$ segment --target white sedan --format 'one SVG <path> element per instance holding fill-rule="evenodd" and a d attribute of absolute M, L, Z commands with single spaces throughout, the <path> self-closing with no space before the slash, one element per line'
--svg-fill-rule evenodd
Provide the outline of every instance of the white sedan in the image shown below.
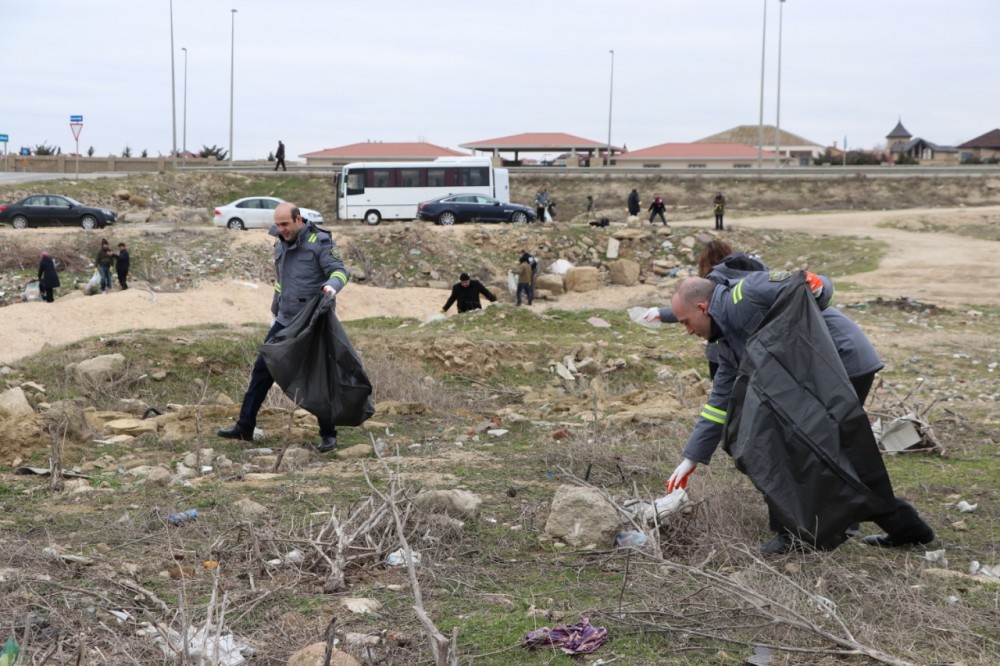
<path fill-rule="evenodd" d="M 269 229 L 274 223 L 273 215 L 276 207 L 285 200 L 274 197 L 246 197 L 216 208 L 214 212 L 214 225 L 221 228 L 227 228 L 235 230 L 250 229 Z M 301 214 L 304 220 L 320 225 L 324 220 L 322 214 L 317 211 L 305 208 L 300 208 Z"/>

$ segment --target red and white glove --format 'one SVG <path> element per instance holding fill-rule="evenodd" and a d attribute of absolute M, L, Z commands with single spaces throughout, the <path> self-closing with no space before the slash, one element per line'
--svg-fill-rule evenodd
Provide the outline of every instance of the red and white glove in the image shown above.
<path fill-rule="evenodd" d="M 813 273 L 807 271 L 804 273 L 805 279 L 815 298 L 819 300 L 823 292 L 823 282 L 819 276 Z"/>
<path fill-rule="evenodd" d="M 332 298 L 336 296 L 337 292 L 334 288 L 328 285 L 325 285 L 322 290 L 324 293 Z"/>
<path fill-rule="evenodd" d="M 645 322 L 651 323 L 656 321 L 660 321 L 660 308 L 656 307 L 650 307 L 647 311 L 642 318 Z"/>
<path fill-rule="evenodd" d="M 686 489 L 689 476 L 697 469 L 697 463 L 688 459 L 684 458 L 675 470 L 666 483 L 666 487 L 668 494 L 677 489 Z"/>

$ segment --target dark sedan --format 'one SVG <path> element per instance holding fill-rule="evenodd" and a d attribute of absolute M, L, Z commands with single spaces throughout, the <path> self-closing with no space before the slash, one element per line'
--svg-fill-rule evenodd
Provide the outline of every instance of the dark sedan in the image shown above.
<path fill-rule="evenodd" d="M 536 215 L 534 210 L 526 206 L 510 203 L 503 203 L 492 197 L 474 194 L 461 194 L 440 197 L 418 204 L 418 219 L 432 221 L 441 225 L 450 226 L 458 222 L 503 222 L 526 223 L 535 219 Z"/>
<path fill-rule="evenodd" d="M 102 228 L 115 222 L 117 213 L 106 209 L 89 207 L 69 197 L 60 195 L 32 195 L 15 203 L 0 205 L 0 222 L 6 222 L 16 229 L 31 227 L 66 225 L 77 226 L 87 229 Z"/>

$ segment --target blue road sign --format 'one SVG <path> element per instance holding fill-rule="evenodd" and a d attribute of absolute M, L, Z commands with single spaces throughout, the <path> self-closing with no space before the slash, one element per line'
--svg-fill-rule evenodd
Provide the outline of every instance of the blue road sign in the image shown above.
<path fill-rule="evenodd" d="M 82 123 L 83 121 L 83 116 L 81 115 L 71 115 L 70 118 L 70 122 L 73 123 Z"/>
<path fill-rule="evenodd" d="M 0 142 L 7 143 L 9 139 L 8 135 L 6 134 L 0 134 Z"/>

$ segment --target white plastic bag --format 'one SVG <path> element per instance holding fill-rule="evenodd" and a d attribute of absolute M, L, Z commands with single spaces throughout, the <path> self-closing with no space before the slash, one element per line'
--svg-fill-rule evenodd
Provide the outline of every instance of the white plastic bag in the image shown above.
<path fill-rule="evenodd" d="M 100 271 L 96 269 L 91 279 L 86 284 L 84 291 L 87 295 L 92 295 L 100 292 L 101 278 Z"/>
<path fill-rule="evenodd" d="M 655 329 L 660 328 L 662 324 L 660 320 L 646 321 L 645 316 L 649 309 L 641 306 L 637 306 L 628 309 L 627 312 L 630 319 L 635 323 L 648 328 Z"/>

